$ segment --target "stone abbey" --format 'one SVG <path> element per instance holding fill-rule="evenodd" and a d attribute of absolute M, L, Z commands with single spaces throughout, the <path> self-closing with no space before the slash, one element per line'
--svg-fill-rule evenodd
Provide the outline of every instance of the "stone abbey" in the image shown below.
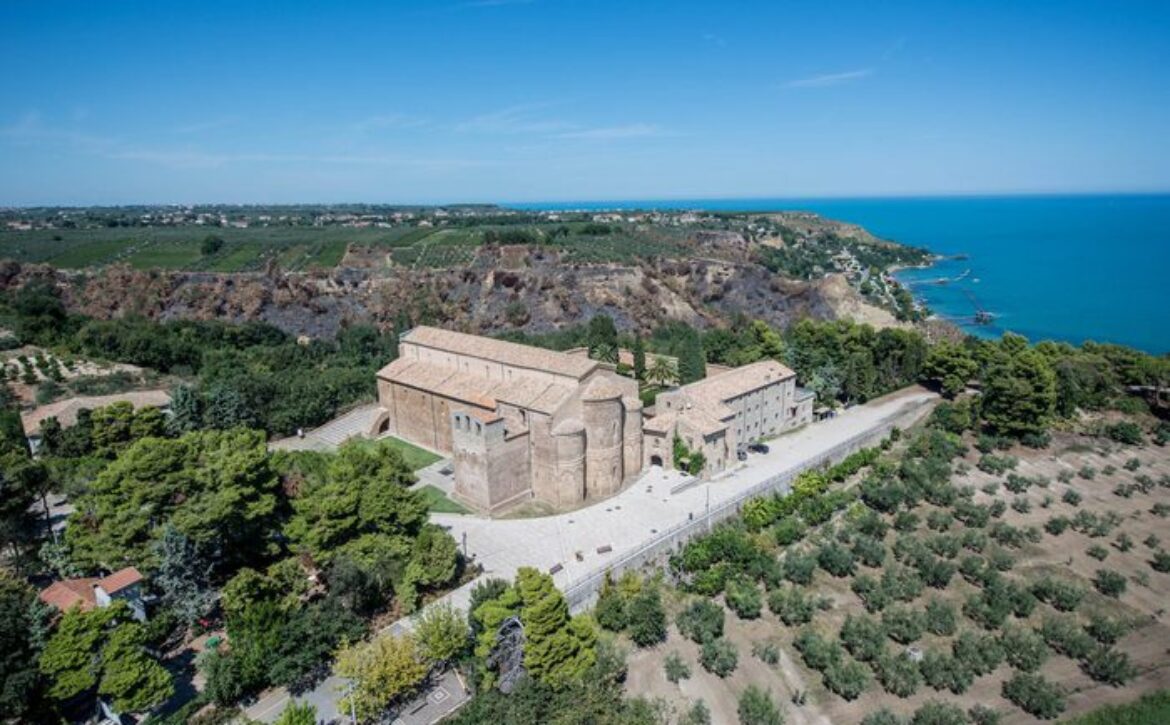
<path fill-rule="evenodd" d="M 679 434 L 691 450 L 702 450 L 708 463 L 704 473 L 717 473 L 733 463 L 740 445 L 812 420 L 812 397 L 796 388 L 794 372 L 770 360 L 727 371 L 659 396 L 658 416 L 645 421 L 636 381 L 615 372 L 609 365 L 581 356 L 425 326 L 415 328 L 400 336 L 398 358 L 378 372 L 379 413 L 371 435 L 393 435 L 453 458 L 456 498 L 489 514 L 533 498 L 563 509 L 615 494 L 649 465 L 671 466 L 672 437 Z"/>

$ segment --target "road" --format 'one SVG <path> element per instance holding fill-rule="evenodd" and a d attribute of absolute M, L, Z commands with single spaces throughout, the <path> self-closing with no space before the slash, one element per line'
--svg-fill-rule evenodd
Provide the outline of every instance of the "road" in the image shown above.
<path fill-rule="evenodd" d="M 736 498 L 769 478 L 809 465 L 842 444 L 895 420 L 923 414 L 938 396 L 921 388 L 909 388 L 771 440 L 767 454 L 751 454 L 748 460 L 708 482 L 695 482 L 685 475 L 654 468 L 614 497 L 569 513 L 529 519 L 498 519 L 450 514 L 432 514 L 431 520 L 447 528 L 461 546 L 466 535 L 467 554 L 485 570 L 483 576 L 511 580 L 520 566 L 532 566 L 546 572 L 561 567 L 552 577 L 562 591 L 609 568 L 617 560 L 656 538 L 659 534 Z M 319 718 L 327 720 L 339 717 L 336 706 L 340 679 L 331 676 L 316 688 L 294 699 L 316 704 Z M 269 723 L 276 719 L 289 701 L 287 692 L 274 689 L 245 711 L 249 718 Z M 474 581 L 439 599 L 466 611 Z M 401 620 L 386 628 L 392 631 L 410 630 L 411 620 Z M 672 494 L 672 487 L 685 486 Z"/>

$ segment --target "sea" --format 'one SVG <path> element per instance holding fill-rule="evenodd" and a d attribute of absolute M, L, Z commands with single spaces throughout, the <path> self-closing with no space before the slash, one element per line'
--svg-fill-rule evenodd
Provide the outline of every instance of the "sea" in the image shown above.
<path fill-rule="evenodd" d="M 900 270 L 895 276 L 935 314 L 978 336 L 997 337 L 1010 330 L 1034 341 L 1050 339 L 1079 343 L 1089 340 L 1122 344 L 1156 354 L 1170 353 L 1170 194 L 1136 195 L 999 196 L 787 199 L 783 198 L 630 200 L 510 204 L 513 208 L 559 210 L 683 209 L 717 211 L 803 210 L 863 226 L 876 236 L 927 249 L 939 258 L 930 267 Z M 979 311 L 989 314 L 991 324 L 976 324 Z"/>

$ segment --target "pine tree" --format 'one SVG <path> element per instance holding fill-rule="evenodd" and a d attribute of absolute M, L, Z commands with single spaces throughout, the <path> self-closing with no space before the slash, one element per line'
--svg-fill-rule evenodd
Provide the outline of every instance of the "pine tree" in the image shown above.
<path fill-rule="evenodd" d="M 182 622 L 190 626 L 209 611 L 213 602 L 212 591 L 208 582 L 211 566 L 199 553 L 191 540 L 168 522 L 164 527 L 162 537 L 156 546 L 156 551 L 159 561 L 159 568 L 154 577 L 154 582 L 162 592 L 163 601 L 171 608 Z"/>
<path fill-rule="evenodd" d="M 645 346 L 641 336 L 636 334 L 633 345 L 633 367 L 635 378 L 639 381 L 645 380 L 646 375 L 646 355 Z"/>

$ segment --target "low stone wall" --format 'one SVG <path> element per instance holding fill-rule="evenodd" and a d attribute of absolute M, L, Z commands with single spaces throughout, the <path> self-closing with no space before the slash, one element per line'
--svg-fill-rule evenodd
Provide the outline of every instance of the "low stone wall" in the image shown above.
<path fill-rule="evenodd" d="M 565 591 L 565 597 L 573 614 L 587 609 L 594 603 L 607 573 L 616 578 L 627 570 L 638 570 L 664 560 L 677 551 L 693 537 L 708 531 L 716 524 L 738 515 L 744 503 L 753 498 L 778 491 L 787 493 L 793 480 L 803 472 L 834 465 L 858 450 L 879 444 L 894 428 L 906 429 L 918 422 L 932 409 L 934 401 L 926 400 L 894 413 L 874 429 L 857 435 L 839 444 L 818 458 L 799 464 L 748 489 L 703 515 L 661 532 L 638 548 L 622 556 L 603 570 L 591 574 L 569 585 Z"/>

